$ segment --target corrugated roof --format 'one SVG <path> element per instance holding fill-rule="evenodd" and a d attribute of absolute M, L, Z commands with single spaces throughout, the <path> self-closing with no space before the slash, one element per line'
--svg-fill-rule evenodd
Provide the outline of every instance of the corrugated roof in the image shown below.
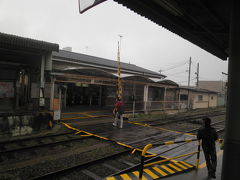
<path fill-rule="evenodd" d="M 105 67 L 107 67 L 117 69 L 117 62 L 113 60 L 106 59 L 98 57 L 87 55 L 79 53 L 72 52 L 61 50 L 58 51 L 60 52 L 53 52 L 53 59 L 55 60 L 62 59 L 60 60 L 65 60 L 71 62 L 87 63 L 88 64 L 100 66 L 104 68 Z M 165 76 L 156 72 L 140 67 L 133 64 L 130 64 L 121 62 L 120 67 L 121 65 L 121 70 L 124 71 L 124 70 L 138 72 L 138 73 L 143 75 L 156 77 L 161 78 L 167 77 Z"/>
<path fill-rule="evenodd" d="M 205 89 L 212 90 L 210 91 L 215 91 L 221 93 L 225 93 L 226 89 L 226 82 L 220 81 L 199 81 L 199 87 Z"/>
<path fill-rule="evenodd" d="M 190 89 L 188 90 L 198 92 L 211 93 L 216 93 L 217 95 L 218 92 L 205 89 L 194 87 L 189 87 L 189 88 L 186 86 L 180 86 L 179 89 L 183 89 L 187 90 Z"/>
<path fill-rule="evenodd" d="M 5 48 L 15 48 L 26 49 L 26 48 L 30 50 L 39 51 L 48 51 L 46 52 L 53 51 L 58 51 L 59 49 L 59 45 L 57 44 L 37 40 L 13 35 L 2 33 L 0 31 L 0 47 Z"/>
<path fill-rule="evenodd" d="M 158 83 L 163 84 L 172 85 L 179 86 L 177 83 L 171 80 L 167 79 L 164 79 L 157 82 Z"/>

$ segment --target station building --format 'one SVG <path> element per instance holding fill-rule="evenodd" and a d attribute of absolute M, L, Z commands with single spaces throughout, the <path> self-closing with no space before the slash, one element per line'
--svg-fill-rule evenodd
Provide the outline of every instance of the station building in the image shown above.
<path fill-rule="evenodd" d="M 54 87 L 61 89 L 61 94 L 56 90 L 54 96 L 57 97 L 61 96 L 61 108 L 63 111 L 71 108 L 75 109 L 88 108 L 86 107 L 97 108 L 112 109 L 116 100 L 117 88 L 117 63 L 116 61 L 87 55 L 63 50 L 58 51 L 60 52 L 54 52 L 52 57 L 53 61 L 53 70 L 52 74 L 54 77 Z M 132 64 L 120 62 L 121 70 L 121 77 L 123 89 L 123 101 L 125 102 L 127 111 L 133 111 L 131 110 L 141 111 L 160 110 L 171 107 L 170 103 L 175 104 L 177 100 L 178 84 L 172 81 L 164 79 L 166 76 Z"/>

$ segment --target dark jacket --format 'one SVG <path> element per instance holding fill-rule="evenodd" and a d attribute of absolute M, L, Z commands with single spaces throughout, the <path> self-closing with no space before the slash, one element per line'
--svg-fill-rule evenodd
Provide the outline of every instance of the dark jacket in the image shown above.
<path fill-rule="evenodd" d="M 202 140 L 202 144 L 203 150 L 215 150 L 215 142 L 218 138 L 218 136 L 215 129 L 211 127 L 203 127 L 199 129 L 197 134 L 197 138 L 198 140 Z"/>
<path fill-rule="evenodd" d="M 124 114 L 125 106 L 125 104 L 121 101 L 117 101 L 114 106 L 115 112 L 117 112 L 121 115 Z"/>

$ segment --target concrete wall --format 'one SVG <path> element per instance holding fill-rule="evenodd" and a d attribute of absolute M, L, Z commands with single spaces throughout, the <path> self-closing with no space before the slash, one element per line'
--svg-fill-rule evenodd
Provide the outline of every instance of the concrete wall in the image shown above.
<path fill-rule="evenodd" d="M 190 109 L 206 108 L 215 107 L 217 106 L 218 99 L 218 95 L 216 93 L 212 93 L 197 91 L 190 90 L 189 93 Z M 184 89 L 181 89 L 180 94 L 184 95 L 188 95 L 188 90 Z M 180 103 L 182 108 L 186 107 L 187 109 L 187 101 L 182 101 L 181 99 L 181 103 Z M 199 96 L 202 96 L 202 99 L 199 99 Z"/>
<path fill-rule="evenodd" d="M 192 108 L 194 109 L 203 108 L 216 107 L 217 105 L 217 94 L 212 94 L 197 92 L 191 92 L 192 97 L 191 102 L 192 100 L 192 106 L 193 104 Z M 199 100 L 199 96 L 202 96 L 202 100 Z"/>
<path fill-rule="evenodd" d="M 5 135 L 7 134 L 11 136 L 16 136 L 30 134 L 36 131 L 42 130 L 43 129 L 47 129 L 49 126 L 49 121 L 53 120 L 52 119 L 52 117 L 50 114 L 40 113 L 35 114 L 27 112 L 23 113 L 23 112 L 20 114 L 16 114 L 18 113 L 12 114 L 1 114 L 0 117 L 0 135 Z"/>

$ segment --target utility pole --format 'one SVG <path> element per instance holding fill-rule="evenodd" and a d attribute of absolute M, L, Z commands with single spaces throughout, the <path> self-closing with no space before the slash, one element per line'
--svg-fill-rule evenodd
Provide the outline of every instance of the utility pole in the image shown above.
<path fill-rule="evenodd" d="M 197 74 L 196 72 L 197 78 L 197 84 L 196 82 L 197 89 L 199 86 L 199 63 L 197 63 Z"/>
<path fill-rule="evenodd" d="M 189 60 L 189 64 L 188 77 L 188 102 L 187 107 L 189 111 L 190 107 L 190 96 L 189 98 L 190 93 L 189 89 L 190 87 L 190 83 L 191 69 L 191 56 Z"/>

